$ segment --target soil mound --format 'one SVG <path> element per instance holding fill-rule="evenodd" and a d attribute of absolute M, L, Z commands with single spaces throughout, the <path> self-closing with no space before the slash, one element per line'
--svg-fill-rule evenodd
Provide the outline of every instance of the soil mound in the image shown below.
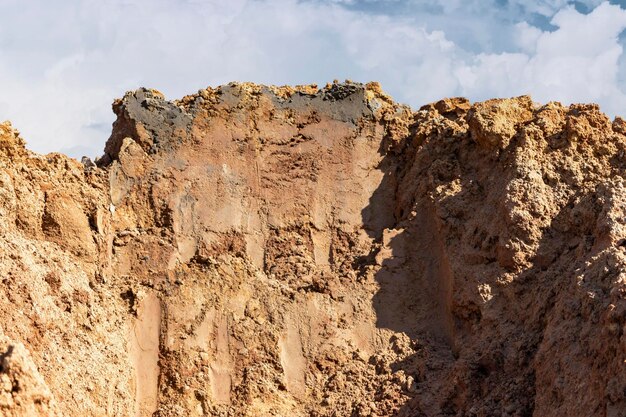
<path fill-rule="evenodd" d="M 0 125 L 0 317 L 0 415 L 13 416 L 466 416 L 583 416 L 624 417 L 626 411 L 626 123 L 621 117 L 611 121 L 594 105 L 536 104 L 528 96 L 475 103 L 453 97 L 414 110 L 393 102 L 376 83 L 317 86 L 273 87 L 237 82 L 168 102 L 156 89 L 131 91 L 112 105 L 117 118 L 101 159 L 81 163 L 59 154 L 37 155 L 27 150 L 18 132 L 8 123 Z"/>

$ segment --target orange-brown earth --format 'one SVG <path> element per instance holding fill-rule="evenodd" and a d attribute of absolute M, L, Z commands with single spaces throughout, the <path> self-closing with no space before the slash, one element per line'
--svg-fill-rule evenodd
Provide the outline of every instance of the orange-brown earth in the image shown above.
<path fill-rule="evenodd" d="M 5 416 L 535 416 L 626 416 L 626 120 L 610 120 L 594 105 L 534 104 L 528 96 L 473 103 L 461 98 L 446 99 L 414 111 L 395 103 L 375 84 L 344 83 L 325 86 L 272 87 L 234 83 L 168 102 L 157 90 L 138 89 L 113 104 L 117 119 L 102 159 L 81 163 L 60 154 L 38 155 L 27 150 L 19 134 L 7 123 L 0 125 L 0 415 Z"/>

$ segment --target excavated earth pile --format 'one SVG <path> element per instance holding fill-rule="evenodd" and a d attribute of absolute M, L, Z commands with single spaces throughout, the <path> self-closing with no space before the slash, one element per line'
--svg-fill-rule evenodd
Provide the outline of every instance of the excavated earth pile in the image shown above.
<path fill-rule="evenodd" d="M 345 83 L 326 86 L 272 87 L 234 83 L 169 102 L 156 90 L 138 89 L 113 104 L 117 118 L 102 159 L 81 163 L 59 154 L 37 155 L 27 150 L 18 132 L 7 123 L 0 125 L 0 416 L 478 416 L 582 416 L 625 417 L 626 408 L 626 120 L 610 120 L 594 105 L 535 104 L 528 96 L 475 103 L 459 98 L 442 100 L 415 111 L 395 103 L 374 84 Z"/>

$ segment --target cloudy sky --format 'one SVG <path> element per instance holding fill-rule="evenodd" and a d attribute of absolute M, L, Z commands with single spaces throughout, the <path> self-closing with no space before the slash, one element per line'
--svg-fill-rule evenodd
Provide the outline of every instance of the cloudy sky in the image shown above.
<path fill-rule="evenodd" d="M 100 155 L 114 118 L 109 104 L 127 90 L 143 86 L 157 88 L 173 99 L 209 86 L 214 86 L 236 80 L 280 85 L 312 83 L 323 85 L 332 79 L 363 81 L 377 80 L 398 101 L 416 106 L 447 96 L 464 95 L 474 100 L 530 93 L 536 101 L 598 102 L 609 115 L 626 115 L 626 1 L 585 0 L 203 0 L 0 0 L 0 120 L 11 120 L 27 140 L 30 148 L 39 152 L 61 151 L 76 157 Z"/>

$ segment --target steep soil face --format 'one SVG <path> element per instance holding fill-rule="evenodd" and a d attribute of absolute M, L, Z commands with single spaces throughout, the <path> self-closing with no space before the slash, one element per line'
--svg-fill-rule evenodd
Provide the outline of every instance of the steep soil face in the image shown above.
<path fill-rule="evenodd" d="M 534 104 L 528 96 L 473 104 L 462 98 L 442 100 L 415 111 L 395 103 L 374 84 L 345 83 L 325 86 L 271 87 L 234 83 L 171 101 L 149 88 L 130 92 L 113 104 L 117 119 L 103 157 L 94 164 L 82 164 L 56 153 L 41 157 L 26 150 L 18 133 L 8 124 L 0 125 L 0 203 L 1 253 L 0 415 L 153 416 L 620 416 L 626 415 L 626 202 L 625 182 L 626 122 L 618 117 L 612 122 L 593 105 Z"/>

